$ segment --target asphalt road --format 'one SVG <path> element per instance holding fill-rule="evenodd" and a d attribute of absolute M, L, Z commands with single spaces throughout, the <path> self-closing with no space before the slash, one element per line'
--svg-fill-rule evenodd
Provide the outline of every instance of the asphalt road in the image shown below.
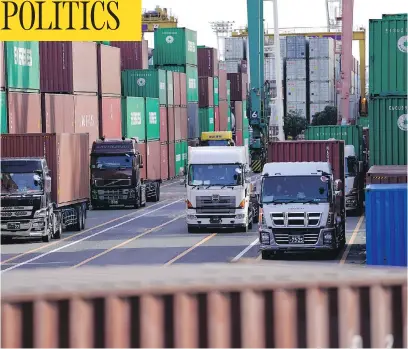
<path fill-rule="evenodd" d="M 257 225 L 248 233 L 224 233 L 212 232 L 200 234 L 188 234 L 185 219 L 185 188 L 179 184 L 178 179 L 162 184 L 161 202 L 155 203 L 148 203 L 147 207 L 139 210 L 130 209 L 89 211 L 85 230 L 78 232 L 64 232 L 61 240 L 53 240 L 49 243 L 29 240 L 15 240 L 1 246 L 1 272 L 31 268 L 56 268 L 61 267 L 76 268 L 84 266 L 129 265 L 168 265 L 182 263 L 236 262 L 259 259 Z M 364 217 L 347 217 L 347 246 L 332 263 L 344 263 L 365 264 L 365 224 Z M 312 255 L 297 255 L 284 257 L 287 260 L 328 261 Z"/>

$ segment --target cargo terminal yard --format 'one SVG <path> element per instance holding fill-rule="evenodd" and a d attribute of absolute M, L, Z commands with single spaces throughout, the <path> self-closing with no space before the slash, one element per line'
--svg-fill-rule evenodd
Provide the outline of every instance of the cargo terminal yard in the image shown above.
<path fill-rule="evenodd" d="M 247 0 L 246 23 L 209 22 L 218 42 L 210 47 L 197 28 L 181 26 L 182 20 L 161 6 L 142 11 L 142 41 L 113 41 L 62 42 L 0 41 L 0 102 L 2 347 L 364 347 L 407 347 L 408 113 L 408 14 L 385 11 L 367 19 L 367 28 L 353 24 L 354 0 L 325 0 L 327 25 L 324 30 L 280 29 L 280 1 L 273 0 L 273 29 L 267 28 L 263 18 L 271 19 L 262 0 Z M 359 56 L 353 50 L 353 41 L 359 41 Z"/>

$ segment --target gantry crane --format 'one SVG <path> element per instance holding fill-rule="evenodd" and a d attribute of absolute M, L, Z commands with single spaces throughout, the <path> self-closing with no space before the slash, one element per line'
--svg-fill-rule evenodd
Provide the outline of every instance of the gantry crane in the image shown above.
<path fill-rule="evenodd" d="M 152 11 L 143 10 L 142 17 L 142 33 L 150 32 L 154 32 L 158 28 L 176 28 L 178 24 L 178 19 L 170 14 L 167 8 L 161 8 L 157 5 L 156 8 Z"/>

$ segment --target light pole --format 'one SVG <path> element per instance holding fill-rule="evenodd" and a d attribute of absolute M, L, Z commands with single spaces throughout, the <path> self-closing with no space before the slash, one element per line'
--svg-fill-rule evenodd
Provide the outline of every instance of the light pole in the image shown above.
<path fill-rule="evenodd" d="M 233 21 L 211 21 L 213 22 L 209 22 L 213 31 L 216 35 L 217 39 L 217 45 L 218 59 L 222 59 L 221 54 L 220 46 L 219 42 L 222 37 L 227 37 L 232 30 L 232 28 L 235 22 Z"/>

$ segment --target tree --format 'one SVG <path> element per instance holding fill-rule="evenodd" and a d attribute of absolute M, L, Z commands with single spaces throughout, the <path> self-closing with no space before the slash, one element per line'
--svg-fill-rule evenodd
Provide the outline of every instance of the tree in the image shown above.
<path fill-rule="evenodd" d="M 312 118 L 312 124 L 313 126 L 326 125 L 336 125 L 337 123 L 337 108 L 332 106 L 326 106 L 323 111 L 316 113 Z"/>
<path fill-rule="evenodd" d="M 284 123 L 283 130 L 284 128 L 285 137 L 286 139 L 289 135 L 290 136 L 294 139 L 306 129 L 307 125 L 307 121 L 305 118 L 301 117 L 299 111 L 295 112 L 291 111 L 287 113 L 287 114 L 284 118 Z"/>

